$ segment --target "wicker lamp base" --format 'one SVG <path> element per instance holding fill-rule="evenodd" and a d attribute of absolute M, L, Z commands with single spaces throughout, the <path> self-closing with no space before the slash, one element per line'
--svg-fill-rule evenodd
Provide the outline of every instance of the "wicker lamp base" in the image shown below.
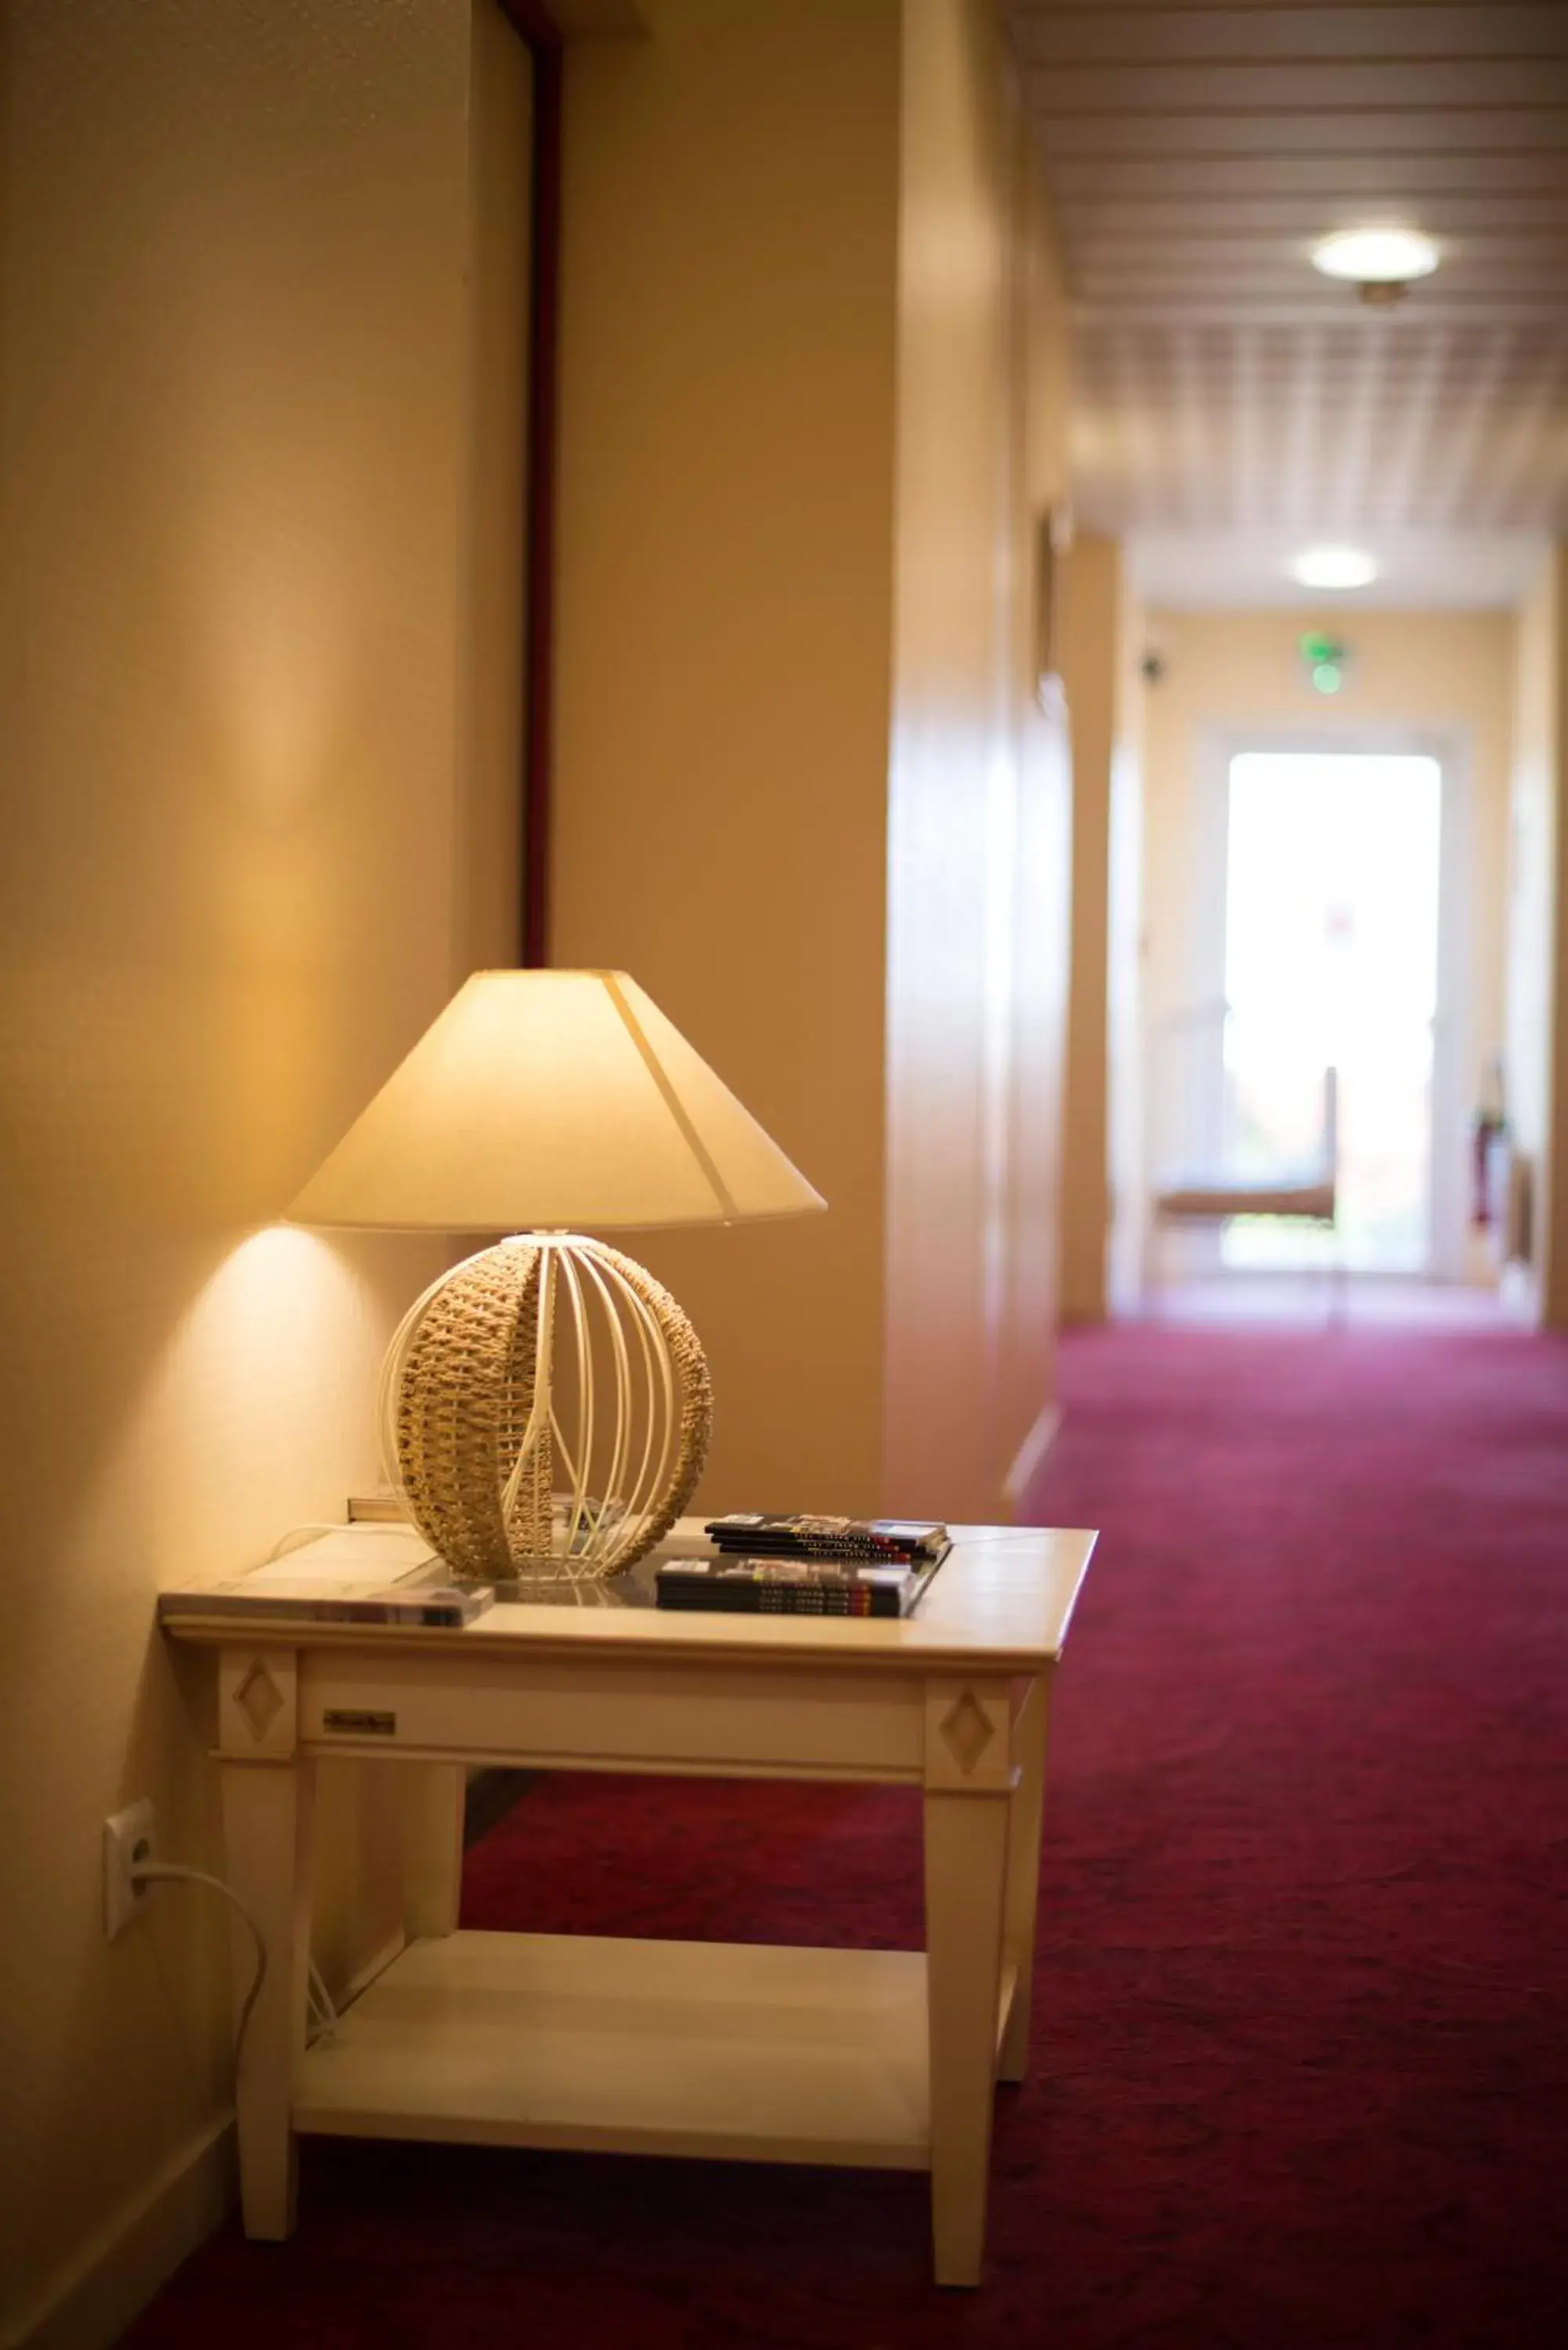
<path fill-rule="evenodd" d="M 615 1575 L 657 1544 L 689 1503 L 705 1459 L 711 1419 L 711 1386 L 700 1341 L 679 1305 L 643 1266 L 602 1243 L 575 1234 L 533 1233 L 506 1240 L 462 1263 L 425 1291 L 399 1327 L 383 1367 L 380 1396 L 384 1446 L 414 1522 L 461 1579 L 482 1581 L 536 1576 L 576 1582 Z"/>

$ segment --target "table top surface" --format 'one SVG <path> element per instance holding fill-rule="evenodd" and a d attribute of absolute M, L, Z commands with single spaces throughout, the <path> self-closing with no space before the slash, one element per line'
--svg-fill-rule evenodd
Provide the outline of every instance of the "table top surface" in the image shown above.
<path fill-rule="evenodd" d="M 200 1586 L 182 1586 L 182 1599 L 161 1610 L 164 1631 L 182 1640 L 224 1647 L 439 1653 L 463 1658 L 549 1654 L 659 1660 L 883 1668 L 909 1671 L 989 1667 L 1016 1672 L 1037 1669 L 1059 1659 L 1096 1537 L 1089 1531 L 955 1524 L 952 1547 L 913 1615 L 906 1618 L 852 1618 L 659 1609 L 610 1585 L 582 1586 L 548 1597 L 500 1601 L 462 1628 L 333 1623 L 225 1613 L 202 1613 Z M 681 1521 L 672 1548 L 685 1556 L 702 1548 L 701 1521 Z"/>

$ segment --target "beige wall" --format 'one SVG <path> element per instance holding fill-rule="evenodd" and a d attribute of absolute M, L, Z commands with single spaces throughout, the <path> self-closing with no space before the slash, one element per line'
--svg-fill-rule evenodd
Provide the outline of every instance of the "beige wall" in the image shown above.
<path fill-rule="evenodd" d="M 1118 623 L 1122 595 L 1121 549 L 1116 540 L 1081 533 L 1064 562 L 1065 610 L 1064 676 L 1071 723 L 1072 823 L 1071 957 L 1065 1066 L 1061 1224 L 1063 1317 L 1071 1322 L 1100 1320 L 1106 1312 L 1109 1222 L 1108 1091 L 1109 1072 L 1108 983 L 1111 784 L 1116 748 Z"/>
<path fill-rule="evenodd" d="M 1204 993 L 1205 941 L 1199 935 L 1199 795 L 1213 738 L 1240 727 L 1278 733 L 1312 728 L 1327 738 L 1365 729 L 1406 727 L 1448 737 L 1456 744 L 1469 780 L 1469 941 L 1458 976 L 1454 1057 L 1465 1118 L 1480 1098 L 1490 1062 L 1501 1045 L 1512 643 L 1512 618 L 1505 611 L 1389 612 L 1341 608 L 1325 611 L 1163 612 L 1149 614 L 1147 633 L 1166 664 L 1166 674 L 1146 697 L 1146 1013 L 1151 1089 L 1158 1084 L 1158 1055 L 1179 1050 L 1174 1024 Z M 1345 688 L 1331 705 L 1312 691 L 1299 657 L 1299 638 L 1312 627 L 1342 636 L 1353 650 Z M 1463 1183 L 1463 1169 L 1445 1170 L 1449 1181 Z"/>
<path fill-rule="evenodd" d="M 1517 1148 L 1530 1160 L 1532 1199 L 1531 1278 L 1535 1307 L 1554 1326 L 1568 1325 L 1568 928 L 1563 920 L 1568 832 L 1563 815 L 1564 779 L 1568 775 L 1568 546 L 1558 545 L 1543 561 L 1518 617 L 1511 787 L 1511 834 L 1508 903 L 1506 1042 L 1507 1111 Z"/>
<path fill-rule="evenodd" d="M 1149 1211 L 1144 1096 L 1145 812 L 1144 791 L 1146 690 L 1140 666 L 1145 650 L 1145 619 L 1128 567 L 1124 564 L 1117 610 L 1117 653 L 1115 681 L 1115 736 L 1111 761 L 1106 927 L 1107 1160 L 1110 1186 L 1110 1230 L 1106 1261 L 1106 1305 L 1112 1314 L 1136 1312 L 1141 1300 Z"/>
<path fill-rule="evenodd" d="M 1014 182 L 1014 358 L 1011 388 L 1014 443 L 1013 556 L 1010 579 L 1014 773 L 1011 863 L 1006 1167 L 1007 1211 L 1000 1394 L 985 1503 L 994 1508 L 995 1472 L 1002 1468 L 1003 1515 L 1012 1515 L 1055 1426 L 1063 1090 L 1070 940 L 1071 785 L 1067 729 L 1058 681 L 1045 679 L 1051 617 L 1042 604 L 1043 539 L 1067 496 L 1070 338 L 1062 269 L 1033 142 L 1025 137 Z"/>
<path fill-rule="evenodd" d="M 692 1038 L 829 1200 L 821 1221 L 637 1243 L 689 1307 L 712 1357 L 718 1411 L 703 1505 L 774 1502 L 995 1514 L 1003 1475 L 1049 1393 L 1064 812 L 1060 747 L 1021 708 L 1029 620 L 1029 509 L 1061 467 L 1063 330 L 1051 256 L 1023 227 L 1032 195 L 1016 93 L 992 9 L 976 0 L 846 7 L 820 0 L 665 0 L 648 44 L 568 57 L 554 960 L 626 965 Z"/>
<path fill-rule="evenodd" d="M 998 1514 L 1004 1481 L 1050 1399 L 1054 1275 L 1050 1243 L 1065 946 L 1061 886 L 1067 853 L 1063 731 L 1033 702 L 1035 525 L 1062 482 L 1064 404 L 1048 369 L 1062 335 L 1061 296 L 1014 77 L 992 9 L 973 0 L 911 0 L 904 11 L 896 633 L 888 820 L 886 1504 L 899 1511 L 983 1518 Z"/>
<path fill-rule="evenodd" d="M 689 1309 L 711 1358 L 718 1409 L 703 1503 L 870 1509 L 877 1503 L 880 1438 L 882 974 L 896 279 L 898 7 L 814 0 L 665 0 L 648 43 L 582 47 L 567 56 L 553 961 L 628 968 L 828 1199 L 826 1217 L 631 1243 Z"/>
<path fill-rule="evenodd" d="M 1141 648 L 1141 616 L 1118 541 L 1080 533 L 1064 560 L 1064 680 L 1071 722 L 1072 807 L 1072 951 L 1067 1033 L 1061 1222 L 1063 1318 L 1089 1323 L 1135 1301 L 1142 1240 L 1141 1067 L 1139 1024 L 1142 899 L 1142 691 L 1135 665 Z"/>
<path fill-rule="evenodd" d="M 230 2087 L 221 1905 L 195 1890 L 161 1892 L 150 1918 L 108 1948 L 100 1928 L 100 1821 L 130 1796 L 154 1797 L 165 1856 L 213 1865 L 217 1852 L 202 1675 L 179 1669 L 151 1628 L 154 1592 L 172 1576 L 246 1565 L 290 1524 L 333 1514 L 376 1470 L 369 1408 L 380 1345 L 425 1263 L 415 1243 L 332 1242 L 274 1226 L 283 1202 L 445 997 L 468 958 L 454 910 L 472 899 L 452 847 L 468 824 L 457 793 L 461 494 L 466 430 L 469 16 L 460 0 L 196 12 L 177 0 L 18 0 L 7 14 L 0 547 L 4 552 L 4 1035 L 8 1593 L 0 1698 L 8 1885 L 0 2006 L 11 2025 L 0 2095 L 0 2335 L 24 2333 L 98 2249 L 122 2247 L 53 2339 L 106 2340 L 211 2210 L 222 2172 L 203 2158 Z M 143 2233 L 117 2233 L 150 2196 Z"/>

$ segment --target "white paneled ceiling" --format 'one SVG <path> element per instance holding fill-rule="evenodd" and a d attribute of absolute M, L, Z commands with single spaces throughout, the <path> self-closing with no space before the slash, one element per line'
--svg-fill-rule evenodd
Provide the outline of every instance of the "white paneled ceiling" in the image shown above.
<path fill-rule="evenodd" d="M 1508 601 L 1546 536 L 1568 531 L 1568 0 L 1359 6 L 1239 0 L 1212 7 L 1116 0 L 1065 7 L 1013 0 L 1012 20 L 1074 299 L 1075 351 L 1075 505 L 1080 524 L 1133 540 L 1149 591 L 1169 600 L 1233 601 L 1288 596 L 1283 563 L 1306 540 L 1351 539 L 1378 555 L 1385 577 L 1361 601 Z M 1393 311 L 1375 312 L 1310 266 L 1312 243 L 1334 228 L 1392 220 L 1420 226 L 1441 241 L 1442 266 Z"/>

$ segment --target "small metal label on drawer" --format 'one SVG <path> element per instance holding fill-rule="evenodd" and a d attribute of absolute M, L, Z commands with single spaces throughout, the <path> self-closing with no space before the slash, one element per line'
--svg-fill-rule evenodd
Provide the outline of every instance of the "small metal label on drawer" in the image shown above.
<path fill-rule="evenodd" d="M 323 1730 L 359 1735 L 396 1736 L 397 1718 L 394 1711 L 346 1708 L 324 1710 Z"/>

